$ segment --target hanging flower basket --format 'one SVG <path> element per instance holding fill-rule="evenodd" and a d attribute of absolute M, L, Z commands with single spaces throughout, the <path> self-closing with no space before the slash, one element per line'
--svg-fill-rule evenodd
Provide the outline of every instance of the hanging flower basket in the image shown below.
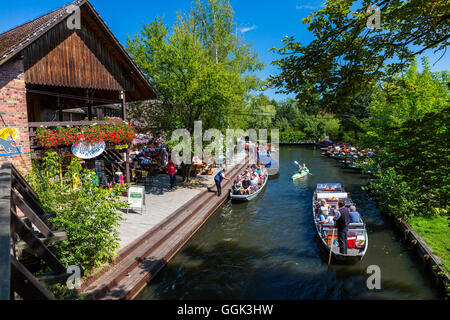
<path fill-rule="evenodd" d="M 126 124 L 107 124 L 102 125 L 79 127 L 57 127 L 56 130 L 51 130 L 47 128 L 38 128 L 36 132 L 36 143 L 45 149 L 69 146 L 82 142 L 94 144 L 103 141 L 109 146 L 116 145 L 130 144 L 135 138 L 136 134 L 133 128 Z"/>

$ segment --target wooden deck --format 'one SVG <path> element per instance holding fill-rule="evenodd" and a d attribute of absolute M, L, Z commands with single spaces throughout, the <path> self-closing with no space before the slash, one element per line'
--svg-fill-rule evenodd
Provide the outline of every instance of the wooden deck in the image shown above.
<path fill-rule="evenodd" d="M 228 197 L 227 189 L 231 188 L 232 182 L 224 180 L 223 187 L 223 193 L 220 198 L 213 192 L 205 190 L 178 209 L 156 226 L 131 243 L 121 251 L 112 265 L 100 275 L 87 280 L 83 284 L 81 293 L 91 299 L 117 300 L 122 299 L 133 299 L 147 284 L 170 260 L 184 245 L 192 236 L 223 203 L 227 201 Z M 234 166 L 227 175 L 234 178 L 247 166 L 245 161 Z"/>

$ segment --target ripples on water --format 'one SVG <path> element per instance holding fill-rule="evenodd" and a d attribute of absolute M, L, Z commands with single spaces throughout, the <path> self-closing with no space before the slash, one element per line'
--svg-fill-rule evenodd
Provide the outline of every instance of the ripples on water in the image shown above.
<path fill-rule="evenodd" d="M 278 177 L 270 180 L 265 191 L 252 202 L 239 204 L 228 203 L 215 213 L 140 295 L 138 299 L 368 299 L 433 299 L 437 297 L 429 279 L 424 275 L 415 258 L 390 227 L 385 225 L 385 220 L 367 194 L 360 187 L 367 184 L 367 178 L 343 167 L 334 160 L 323 157 L 317 148 L 282 147 L 280 151 L 280 173 Z M 312 219 L 312 196 L 316 183 L 337 182 L 343 183 L 357 205 L 367 226 L 369 237 L 369 248 L 363 260 L 353 265 L 328 265 L 326 255 L 319 248 Z M 366 270 L 369 265 L 377 265 L 381 267 L 382 291 L 369 291 L 366 286 Z M 306 162 L 313 175 L 292 183 L 291 176 L 296 168 L 294 161 Z"/>

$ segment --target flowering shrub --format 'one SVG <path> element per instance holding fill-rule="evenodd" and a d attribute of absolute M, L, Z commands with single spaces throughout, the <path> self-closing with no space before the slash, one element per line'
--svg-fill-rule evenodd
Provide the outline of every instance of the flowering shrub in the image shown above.
<path fill-rule="evenodd" d="M 106 125 L 101 125 L 81 127 L 57 127 L 56 130 L 51 130 L 47 128 L 38 128 L 36 134 L 36 142 L 41 146 L 47 149 L 65 146 L 70 146 L 82 141 L 88 143 L 96 143 L 100 141 L 104 141 L 108 145 L 130 144 L 134 140 L 136 135 L 134 130 L 131 126 L 124 124 L 104 124 Z"/>

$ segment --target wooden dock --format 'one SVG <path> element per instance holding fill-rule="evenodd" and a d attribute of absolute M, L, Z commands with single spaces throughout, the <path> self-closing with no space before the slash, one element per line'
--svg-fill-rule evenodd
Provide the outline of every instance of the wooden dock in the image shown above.
<path fill-rule="evenodd" d="M 203 191 L 196 197 L 189 201 L 156 226 L 150 230 L 123 249 L 110 267 L 98 275 L 86 280 L 83 284 L 80 294 L 84 295 L 91 299 L 114 300 L 135 298 L 139 293 L 172 258 L 219 207 L 228 200 L 228 190 L 232 186 L 232 181 L 224 181 L 222 185 L 223 193 L 220 198 L 213 192 Z M 234 178 L 246 168 L 246 161 L 237 165 L 228 172 L 227 176 Z"/>

